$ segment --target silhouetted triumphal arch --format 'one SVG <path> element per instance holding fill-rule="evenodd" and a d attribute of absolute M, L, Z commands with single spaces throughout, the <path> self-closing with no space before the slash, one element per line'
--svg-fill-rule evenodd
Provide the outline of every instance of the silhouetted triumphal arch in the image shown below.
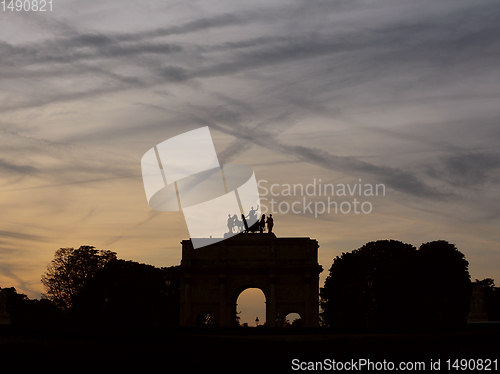
<path fill-rule="evenodd" d="M 266 326 L 275 327 L 288 313 L 298 313 L 301 317 L 303 327 L 318 327 L 319 301 L 319 274 L 323 269 L 318 263 L 318 244 L 316 240 L 302 237 L 292 238 L 278 238 L 272 233 L 267 234 L 241 234 L 205 247 L 194 249 L 190 240 L 182 240 L 181 283 L 181 295 L 180 326 L 195 326 L 204 315 L 210 314 L 215 320 L 215 326 L 236 326 L 236 301 L 241 292 L 248 288 L 258 288 L 264 293 L 266 300 Z"/>

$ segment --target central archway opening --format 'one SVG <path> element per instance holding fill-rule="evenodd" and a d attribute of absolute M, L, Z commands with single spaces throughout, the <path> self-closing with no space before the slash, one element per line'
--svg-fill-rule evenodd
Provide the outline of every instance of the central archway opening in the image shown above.
<path fill-rule="evenodd" d="M 259 288 L 247 288 L 238 295 L 236 302 L 236 319 L 239 326 L 250 327 L 264 326 L 266 321 L 266 299 L 264 293 Z"/>

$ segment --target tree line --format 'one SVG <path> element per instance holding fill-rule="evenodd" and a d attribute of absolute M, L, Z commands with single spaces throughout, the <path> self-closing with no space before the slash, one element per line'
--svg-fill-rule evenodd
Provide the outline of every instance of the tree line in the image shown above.
<path fill-rule="evenodd" d="M 358 249 L 335 258 L 323 287 L 320 291 L 321 318 L 324 325 L 341 328 L 367 328 L 384 329 L 413 328 L 458 327 L 466 325 L 470 308 L 472 284 L 468 270 L 468 262 L 463 253 L 458 250 L 455 245 L 442 240 L 422 244 L 418 249 L 412 245 L 393 240 L 381 240 L 368 243 Z M 474 281 L 485 286 L 484 297 L 490 320 L 500 320 L 500 289 L 495 287 L 492 279 Z"/>
<path fill-rule="evenodd" d="M 466 325 L 469 312 L 471 291 L 474 282 L 484 286 L 484 298 L 489 320 L 500 320 L 500 287 L 495 287 L 493 279 L 488 278 L 471 282 L 468 270 L 468 262 L 455 245 L 442 240 L 422 244 L 418 249 L 409 244 L 393 240 L 381 240 L 368 243 L 358 249 L 344 253 L 334 259 L 324 284 L 320 290 L 321 322 L 322 326 L 349 330 L 377 328 L 386 330 L 394 328 L 457 327 Z M 146 264 L 118 259 L 115 252 L 107 250 L 99 250 L 92 246 L 82 246 L 78 248 L 59 248 L 41 280 L 46 292 L 40 300 L 32 300 L 12 287 L 7 289 L 7 310 L 11 317 L 13 325 L 53 325 L 58 324 L 97 325 L 128 325 L 175 326 L 179 325 L 180 281 L 178 266 L 160 268 Z"/>
<path fill-rule="evenodd" d="M 54 258 L 48 266 L 41 280 L 46 292 L 40 301 L 31 300 L 22 294 L 17 294 L 14 288 L 8 289 L 7 310 L 11 317 L 13 325 L 51 325 L 56 324 L 97 325 L 139 325 L 172 326 L 178 325 L 179 317 L 179 278 L 176 266 L 159 268 L 151 265 L 118 259 L 115 252 L 107 250 L 98 250 L 92 246 L 82 246 L 78 248 L 61 248 L 55 252 Z"/>

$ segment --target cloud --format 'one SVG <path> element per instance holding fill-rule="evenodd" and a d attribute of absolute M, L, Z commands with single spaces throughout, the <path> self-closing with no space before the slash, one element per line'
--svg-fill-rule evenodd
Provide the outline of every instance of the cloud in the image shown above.
<path fill-rule="evenodd" d="M 4 192 L 49 188 L 108 181 L 118 179 L 132 179 L 140 177 L 140 171 L 134 167 L 133 158 L 129 155 L 92 147 L 80 146 L 75 144 L 58 142 L 22 135 L 12 130 L 8 131 L 4 130 L 3 135 L 0 139 L 0 178 L 4 183 Z M 11 181 L 16 178 L 15 182 Z"/>
<path fill-rule="evenodd" d="M 231 159 L 249 150 L 253 145 L 246 140 L 236 139 L 227 146 L 222 152 L 218 153 L 218 159 L 220 164 L 226 164 L 230 163 Z"/>
<path fill-rule="evenodd" d="M 207 18 L 202 18 L 188 22 L 179 26 L 164 27 L 142 32 L 130 33 L 106 34 L 98 32 L 90 33 L 79 33 L 75 30 L 68 36 L 20 46 L 11 44 L 4 41 L 0 42 L 0 62 L 5 63 L 12 63 L 17 62 L 26 65 L 41 63 L 73 63 L 83 59 L 112 57 L 112 58 L 145 53 L 156 53 L 165 54 L 183 51 L 181 46 L 175 44 L 163 43 L 140 42 L 161 37 L 190 33 L 215 28 L 238 25 L 248 22 L 233 14 L 223 14 Z"/>
<path fill-rule="evenodd" d="M 146 218 L 139 222 L 135 224 L 127 230 L 127 233 L 129 233 L 136 228 L 141 226 L 157 217 L 159 215 L 163 213 L 162 212 L 153 210 L 150 211 L 149 211 Z M 121 234 L 110 238 L 103 243 L 104 246 L 108 246 L 117 242 L 124 238 L 126 234 Z"/>
<path fill-rule="evenodd" d="M 31 165 L 22 165 L 15 162 L 10 161 L 0 158 L 0 171 L 2 174 L 27 175 L 25 174 L 31 175 L 36 174 L 39 170 Z"/>
<path fill-rule="evenodd" d="M 337 2 L 328 6 L 321 2 L 312 2 L 305 8 L 301 5 L 218 14 L 189 21 L 182 24 L 124 33 L 72 32 L 67 36 L 23 45 L 0 41 L 0 60 L 4 67 L 2 79 L 27 77 L 62 81 L 62 89 L 55 89 L 50 94 L 40 95 L 36 91 L 30 99 L 0 105 L 0 109 L 7 110 L 44 106 L 58 102 L 83 100 L 116 92 L 151 87 L 167 83 L 174 84 L 257 71 L 262 74 L 285 63 L 290 73 L 276 80 L 277 97 L 308 105 L 305 95 L 281 90 L 280 85 L 295 76 L 298 82 L 305 80 L 309 82 L 306 92 L 313 97 L 316 105 L 320 108 L 320 101 L 330 102 L 334 91 L 338 92 L 337 100 L 341 106 L 348 100 L 362 100 L 363 95 L 347 91 L 391 76 L 384 89 L 380 90 L 378 99 L 391 98 L 400 91 L 406 93 L 395 101 L 414 97 L 429 89 L 437 89 L 464 75 L 483 75 L 495 68 L 499 55 L 500 27 L 496 21 L 499 15 L 498 8 L 487 2 L 480 6 L 468 7 L 462 5 L 450 6 L 448 11 L 431 13 L 420 12 L 411 17 L 398 15 L 399 7 L 395 6 L 395 17 L 383 16 L 384 22 L 368 21 L 365 27 L 355 27 L 367 17 L 353 5 Z M 222 43 L 220 38 L 207 38 L 204 34 L 188 43 L 184 40 L 166 41 L 165 38 L 220 29 L 231 30 L 237 27 L 249 30 L 249 38 L 244 34 L 225 34 Z M 350 28 L 325 16 L 329 12 L 345 12 L 354 18 Z M 75 78 L 94 73 L 107 82 L 88 80 L 84 89 L 76 90 L 72 82 Z M 262 35 L 258 27 L 269 20 L 276 20 L 274 33 Z M 300 28 L 290 30 L 287 25 L 299 22 Z M 261 78 L 270 84 L 266 73 Z"/>
<path fill-rule="evenodd" d="M 188 71 L 185 69 L 181 67 L 177 66 L 169 66 L 158 69 L 158 73 L 159 77 L 164 78 L 162 81 L 173 82 L 179 82 L 186 81 L 188 78 Z"/>
<path fill-rule="evenodd" d="M 374 164 L 359 160 L 353 157 L 346 157 L 333 155 L 323 150 L 310 147 L 296 146 L 292 146 L 284 144 L 277 144 L 273 142 L 276 148 L 287 154 L 298 158 L 303 161 L 323 167 L 329 170 L 340 171 L 349 175 L 357 176 L 362 175 L 369 175 L 379 180 L 390 188 L 400 192 L 422 198 L 431 199 L 440 199 L 451 196 L 450 195 L 428 185 L 415 175 L 407 171 L 392 167 L 374 165 Z"/>
<path fill-rule="evenodd" d="M 47 239 L 41 236 L 36 235 L 26 234 L 18 232 L 9 231 L 1 230 L 0 233 L 0 238 L 3 237 L 19 239 L 33 241 L 43 242 L 47 241 Z"/>
<path fill-rule="evenodd" d="M 244 142 L 261 146 L 266 149 L 271 149 L 292 157 L 300 161 L 316 165 L 329 170 L 339 171 L 351 175 L 358 177 L 361 175 L 369 175 L 374 177 L 385 183 L 388 187 L 400 192 L 422 198 L 431 199 L 441 199 L 452 196 L 428 185 L 422 181 L 415 175 L 407 171 L 385 166 L 379 166 L 363 161 L 359 160 L 354 157 L 347 157 L 334 155 L 322 149 L 297 145 L 291 145 L 280 141 L 276 135 L 264 130 L 256 131 L 254 129 L 243 126 L 234 126 L 229 127 L 217 124 L 201 118 L 192 117 L 201 124 L 210 126 L 211 128 L 226 134 L 234 136 L 240 144 Z M 229 147 L 228 153 L 235 152 Z"/>
<path fill-rule="evenodd" d="M 461 152 L 440 157 L 440 163 L 436 166 L 429 166 L 428 172 L 431 176 L 445 181 L 454 186 L 465 187 L 473 187 L 482 186 L 488 182 L 499 182 L 499 177 L 498 172 L 500 168 L 500 154 L 496 152 Z"/>
<path fill-rule="evenodd" d="M 3 264 L 5 265 L 0 265 L 0 272 L 2 275 L 11 279 L 20 285 L 21 289 L 23 290 L 27 289 L 26 285 L 26 281 L 25 281 L 16 275 L 12 270 L 13 265 L 7 265 Z"/>

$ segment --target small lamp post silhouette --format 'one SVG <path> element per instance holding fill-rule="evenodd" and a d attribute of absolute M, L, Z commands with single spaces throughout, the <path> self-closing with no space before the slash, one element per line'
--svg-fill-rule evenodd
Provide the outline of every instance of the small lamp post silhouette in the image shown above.
<path fill-rule="evenodd" d="M 256 323 L 256 327 L 260 326 L 259 325 L 259 319 L 260 318 L 256 317 L 255 322 Z"/>
<path fill-rule="evenodd" d="M 178 288 L 178 284 L 172 281 L 172 274 L 168 274 L 164 277 L 164 281 L 166 286 L 166 289 L 159 291 L 164 295 L 166 303 L 166 315 L 164 316 L 168 325 L 174 324 L 176 322 L 172 322 L 179 318 L 176 314 L 175 306 L 178 301 L 178 295 L 179 297 L 177 286 Z"/>
<path fill-rule="evenodd" d="M 368 287 L 372 287 L 373 283 L 373 278 L 372 276 L 368 276 L 367 279 L 367 283 Z"/>
<path fill-rule="evenodd" d="M 373 279 L 372 275 L 367 277 L 368 295 L 368 309 L 367 324 L 370 328 L 372 326 L 374 322 L 375 302 L 375 296 L 373 288 Z"/>
<path fill-rule="evenodd" d="M 168 300 L 169 296 L 169 290 L 171 283 L 171 279 L 170 275 L 166 275 L 164 279 L 165 281 L 166 286 L 167 286 L 165 291 L 165 295 Z"/>
<path fill-rule="evenodd" d="M 283 327 L 282 321 L 280 313 L 278 313 L 277 315 L 276 324 L 277 322 L 277 327 Z"/>

